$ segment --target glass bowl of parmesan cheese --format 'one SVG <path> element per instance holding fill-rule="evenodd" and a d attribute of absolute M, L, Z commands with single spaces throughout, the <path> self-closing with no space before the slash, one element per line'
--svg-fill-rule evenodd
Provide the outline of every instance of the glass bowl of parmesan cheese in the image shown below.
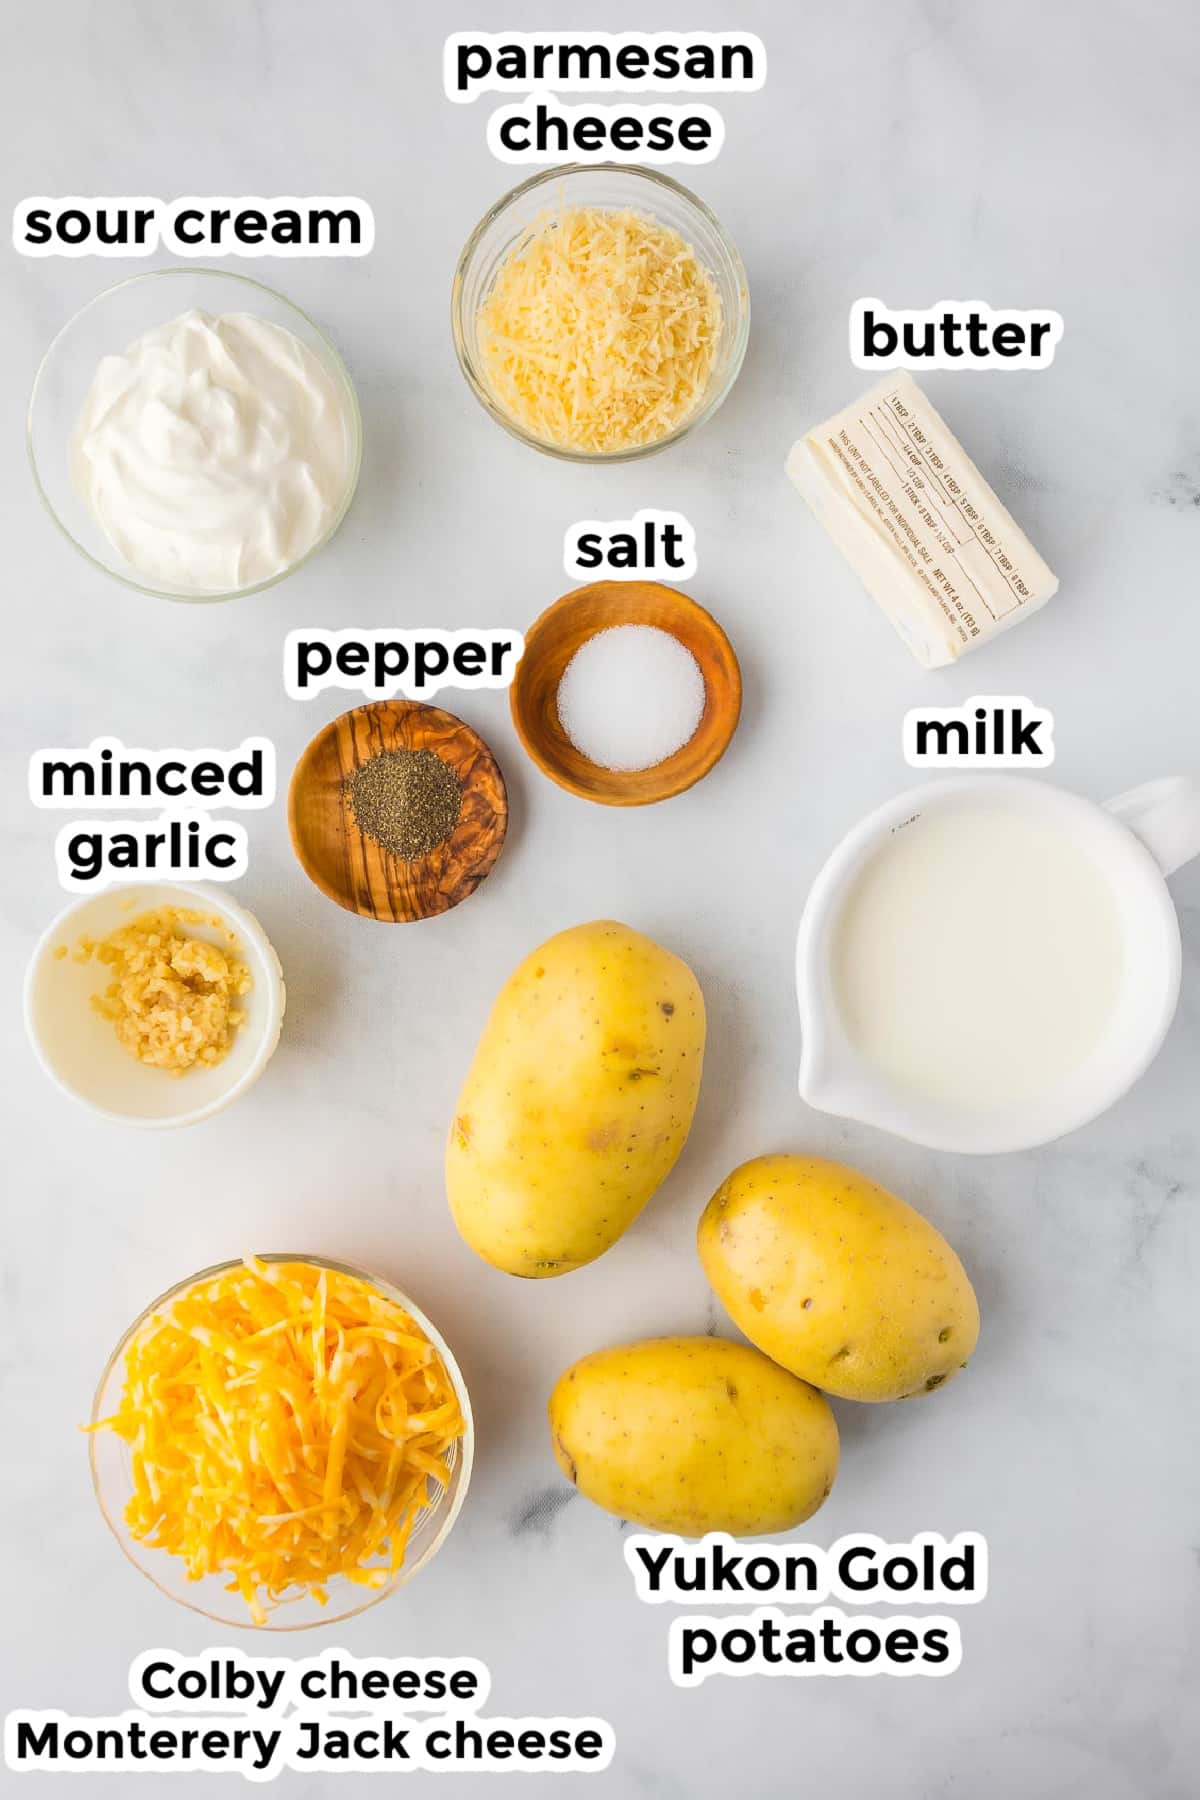
<path fill-rule="evenodd" d="M 713 415 L 730 390 L 742 365 L 749 334 L 750 304 L 745 271 L 736 248 L 710 209 L 690 191 L 664 174 L 628 164 L 600 163 L 549 168 L 521 184 L 492 207 L 470 236 L 460 258 L 452 290 L 452 331 L 461 369 L 481 405 L 513 436 L 544 453 L 575 462 L 618 462 L 653 454 L 675 443 Z"/>

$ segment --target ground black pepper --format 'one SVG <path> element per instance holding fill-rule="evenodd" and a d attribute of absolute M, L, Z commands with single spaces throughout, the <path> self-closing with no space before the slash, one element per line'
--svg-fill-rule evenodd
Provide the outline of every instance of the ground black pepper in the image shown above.
<path fill-rule="evenodd" d="M 452 835 L 461 811 L 462 791 L 454 769 L 433 751 L 390 750 L 375 755 L 347 778 L 345 785 L 351 809 L 359 829 L 396 858 L 411 862 L 420 860 Z"/>

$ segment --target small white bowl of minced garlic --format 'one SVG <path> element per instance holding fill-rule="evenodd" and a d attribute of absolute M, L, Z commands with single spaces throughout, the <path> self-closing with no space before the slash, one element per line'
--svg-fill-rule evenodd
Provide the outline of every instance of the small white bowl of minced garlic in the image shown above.
<path fill-rule="evenodd" d="M 210 887 L 162 882 L 112 887 L 74 902 L 52 922 L 34 950 L 25 981 L 24 1008 L 27 1033 L 42 1068 L 63 1092 L 108 1120 L 138 1127 L 171 1127 L 200 1122 L 229 1106 L 255 1083 L 275 1050 L 281 1029 L 286 995 L 279 960 L 259 922 L 249 911 Z"/>

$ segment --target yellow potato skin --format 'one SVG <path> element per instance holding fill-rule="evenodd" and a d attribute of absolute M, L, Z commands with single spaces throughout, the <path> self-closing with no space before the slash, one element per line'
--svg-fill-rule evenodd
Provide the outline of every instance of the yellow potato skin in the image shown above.
<path fill-rule="evenodd" d="M 669 1337 L 598 1351 L 578 1361 L 559 1378 L 548 1403 L 553 1449 L 560 1468 L 588 1499 L 610 1513 L 652 1529 L 693 1536 L 719 1530 L 738 1536 L 787 1531 L 815 1513 L 831 1490 L 840 1459 L 837 1424 L 823 1396 L 746 1345 L 708 1337 Z"/>
<path fill-rule="evenodd" d="M 705 1008 L 698 981 L 684 962 L 625 924 L 600 920 L 553 936 L 516 969 L 495 1002 L 458 1102 L 446 1152 L 446 1184 L 452 1214 L 465 1241 L 490 1264 L 515 1276 L 542 1277 L 565 1274 L 595 1260 L 621 1236 L 671 1170 L 689 1133 L 700 1085 L 705 1037 Z"/>
<path fill-rule="evenodd" d="M 880 1402 L 926 1394 L 947 1383 L 965 1366 L 977 1343 L 980 1316 L 974 1291 L 958 1257 L 936 1229 L 908 1204 L 851 1167 L 815 1158 L 776 1154 L 747 1162 L 733 1172 L 708 1203 L 698 1226 L 699 1255 L 710 1284 L 741 1332 L 777 1363 L 830 1394 L 859 1401 Z"/>

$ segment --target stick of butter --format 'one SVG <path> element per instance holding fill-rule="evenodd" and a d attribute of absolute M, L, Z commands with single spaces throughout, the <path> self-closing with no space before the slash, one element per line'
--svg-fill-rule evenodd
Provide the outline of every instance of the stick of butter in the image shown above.
<path fill-rule="evenodd" d="M 790 478 L 919 661 L 929 669 L 944 666 L 1041 607 L 1059 588 L 1056 578 L 913 380 L 898 372 L 867 395 L 810 432 L 793 446 L 786 465 Z"/>

